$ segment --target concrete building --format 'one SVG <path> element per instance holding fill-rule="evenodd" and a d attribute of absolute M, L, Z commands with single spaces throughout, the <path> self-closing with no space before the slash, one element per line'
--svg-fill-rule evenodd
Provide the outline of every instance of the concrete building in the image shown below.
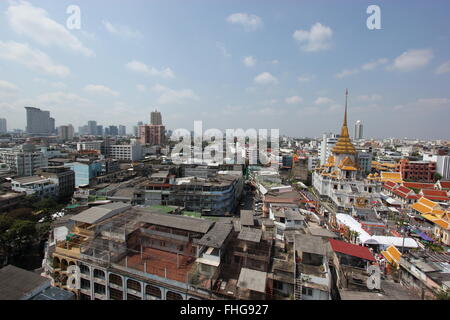
<path fill-rule="evenodd" d="M 354 138 L 355 140 L 359 140 L 363 139 L 363 125 L 361 120 L 357 120 L 355 124 L 355 130 L 354 134 L 355 134 Z"/>
<path fill-rule="evenodd" d="M 88 134 L 91 135 L 97 135 L 97 122 L 92 120 L 87 122 L 89 123 L 87 124 L 88 128 Z"/>
<path fill-rule="evenodd" d="M 141 144 L 160 145 L 164 145 L 165 143 L 165 127 L 162 125 L 142 125 L 140 126 L 139 127 L 139 140 Z"/>
<path fill-rule="evenodd" d="M 26 146 L 24 145 L 20 147 L 10 148 L 6 148 L 0 149 L 0 161 L 8 165 L 11 171 L 18 176 L 30 176 L 36 173 L 36 170 L 40 168 L 48 165 L 48 159 L 44 153 L 35 150 L 33 146 Z"/>
<path fill-rule="evenodd" d="M 423 161 L 431 162 L 435 162 L 436 164 L 436 172 L 441 175 L 444 180 L 449 180 L 450 178 L 450 156 L 448 155 L 436 155 L 424 154 L 423 157 Z"/>
<path fill-rule="evenodd" d="M 0 118 L 0 134 L 8 133 L 7 132 L 7 120 L 4 118 Z"/>
<path fill-rule="evenodd" d="M 96 140 L 94 141 L 88 141 L 78 142 L 77 145 L 77 151 L 88 150 L 94 150 L 100 152 L 102 149 L 103 140 Z"/>
<path fill-rule="evenodd" d="M 322 140 L 319 151 L 320 164 L 323 165 L 325 164 L 331 153 L 331 151 L 334 146 L 338 140 L 338 135 L 331 133 L 324 133 L 322 139 Z"/>
<path fill-rule="evenodd" d="M 48 135 L 54 132 L 54 119 L 50 117 L 50 112 L 42 110 L 38 108 L 30 107 L 25 107 L 26 111 L 26 120 L 27 118 L 26 132 L 29 134 L 44 135 Z"/>
<path fill-rule="evenodd" d="M 110 125 L 109 128 L 109 130 L 108 131 L 110 136 L 115 136 L 119 135 L 118 127 L 114 125 Z"/>
<path fill-rule="evenodd" d="M 176 179 L 169 195 L 169 204 L 184 207 L 188 210 L 199 212 L 205 215 L 231 215 L 237 207 L 243 188 L 243 179 L 242 172 L 238 171 L 226 171 L 221 174 L 220 173 L 214 177 L 210 178 L 187 177 Z"/>
<path fill-rule="evenodd" d="M 99 136 L 103 136 L 104 134 L 103 126 L 101 125 L 97 125 L 97 130 L 96 135 Z"/>
<path fill-rule="evenodd" d="M 362 171 L 368 174 L 369 173 L 371 172 L 372 162 L 373 156 L 371 152 L 363 151 L 358 151 L 357 156 L 357 162 L 360 169 Z"/>
<path fill-rule="evenodd" d="M 136 141 L 132 142 L 132 143 L 124 145 L 108 145 L 104 146 L 104 154 L 108 157 L 119 160 L 137 161 L 142 159 L 142 148 L 140 143 Z"/>
<path fill-rule="evenodd" d="M 63 125 L 58 127 L 58 134 L 59 138 L 65 141 L 68 141 L 73 140 L 74 134 L 74 129 L 72 125 L 70 124 L 66 125 Z"/>
<path fill-rule="evenodd" d="M 56 166 L 52 167 L 47 167 L 41 168 L 40 173 L 41 176 L 48 178 L 56 184 L 58 185 L 58 194 L 59 198 L 67 198 L 72 196 L 74 192 L 75 188 L 75 172 L 70 169 L 70 168 L 62 166 Z"/>
<path fill-rule="evenodd" d="M 0 269 L 0 281 L 1 285 L 0 294 L 0 300 L 73 300 L 76 296 L 72 293 L 62 289 L 51 286 L 51 280 L 36 273 L 19 268 L 12 265 L 8 265 Z"/>
<path fill-rule="evenodd" d="M 77 187 L 82 186 L 89 185 L 92 179 L 100 175 L 102 171 L 102 161 L 92 161 L 79 161 L 65 164 L 65 166 L 70 168 L 75 174 L 75 186 Z"/>
<path fill-rule="evenodd" d="M 402 159 L 397 163 L 396 167 L 396 171 L 401 173 L 403 180 L 410 180 L 420 182 L 434 182 L 435 180 L 436 166 L 436 162 L 418 161 L 410 161 L 407 159 Z"/>
<path fill-rule="evenodd" d="M 55 286 L 65 288 L 67 279 L 59 275 L 66 274 L 68 265 L 77 265 L 80 270 L 80 288 L 72 291 L 82 300 L 191 300 L 266 299 L 272 295 L 268 288 L 273 286 L 269 273 L 269 266 L 272 253 L 273 241 L 270 235 L 256 225 L 236 229 L 231 221 L 215 222 L 205 219 L 186 216 L 179 213 L 168 214 L 119 203 L 114 203 L 92 208 L 71 217 L 72 228 L 51 232 L 44 268 L 46 275 L 51 278 Z"/>
<path fill-rule="evenodd" d="M 58 186 L 55 182 L 50 179 L 46 177 L 40 176 L 31 176 L 25 177 L 15 178 L 11 180 L 11 187 L 13 191 L 18 192 L 24 192 L 28 195 L 36 195 L 40 197 L 58 197 L 59 193 Z"/>
<path fill-rule="evenodd" d="M 126 136 L 126 126 L 120 125 L 118 127 L 118 135 L 121 136 Z"/>
<path fill-rule="evenodd" d="M 162 125 L 162 120 L 161 113 L 156 110 L 152 112 L 151 111 L 150 120 L 151 120 L 150 123 L 152 125 Z"/>

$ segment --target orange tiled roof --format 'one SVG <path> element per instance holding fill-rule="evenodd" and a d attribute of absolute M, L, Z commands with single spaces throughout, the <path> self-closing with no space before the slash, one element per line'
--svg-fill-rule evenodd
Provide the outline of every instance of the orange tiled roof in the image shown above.
<path fill-rule="evenodd" d="M 415 210 L 421 213 L 422 214 L 427 214 L 433 211 L 427 206 L 424 205 L 419 201 L 413 204 L 412 207 Z"/>
<path fill-rule="evenodd" d="M 381 172 L 381 181 L 383 182 L 387 181 L 391 181 L 399 183 L 401 183 L 403 182 L 402 177 L 400 172 Z"/>

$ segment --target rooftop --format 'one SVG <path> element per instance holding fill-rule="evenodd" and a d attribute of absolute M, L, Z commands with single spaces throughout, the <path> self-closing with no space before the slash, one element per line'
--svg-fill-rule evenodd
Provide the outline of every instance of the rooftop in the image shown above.
<path fill-rule="evenodd" d="M 41 287 L 43 290 L 46 286 L 50 286 L 50 280 L 30 271 L 25 270 L 12 265 L 8 265 L 0 269 L 0 300 L 21 300 L 31 298 L 33 294 L 37 294 L 39 292 L 32 292 Z"/>
<path fill-rule="evenodd" d="M 239 277 L 237 285 L 240 288 L 248 289 L 256 292 L 265 293 L 266 287 L 267 273 L 255 270 L 244 268 L 242 268 Z"/>
<path fill-rule="evenodd" d="M 93 207 L 82 212 L 72 217 L 71 220 L 78 222 L 81 222 L 89 224 L 96 224 L 130 208 L 131 208 L 131 205 L 118 202 L 109 203 L 104 205 Z"/>

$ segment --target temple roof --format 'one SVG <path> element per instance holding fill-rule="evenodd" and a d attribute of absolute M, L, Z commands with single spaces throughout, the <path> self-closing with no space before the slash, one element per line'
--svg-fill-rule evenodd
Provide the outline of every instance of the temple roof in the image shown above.
<path fill-rule="evenodd" d="M 345 109 L 344 120 L 343 125 L 341 129 L 341 134 L 332 150 L 333 153 L 338 154 L 356 154 L 356 150 L 352 143 L 351 142 L 349 135 L 347 124 L 347 104 L 348 90 L 346 90 L 346 100 Z"/>

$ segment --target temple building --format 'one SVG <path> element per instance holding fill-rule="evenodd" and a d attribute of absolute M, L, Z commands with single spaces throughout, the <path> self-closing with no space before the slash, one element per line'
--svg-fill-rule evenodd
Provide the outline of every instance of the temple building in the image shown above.
<path fill-rule="evenodd" d="M 317 167 L 313 173 L 312 182 L 317 194 L 324 198 L 329 198 L 337 211 L 350 211 L 353 207 L 368 208 L 374 203 L 379 201 L 379 193 L 381 190 L 381 183 L 377 181 L 366 179 L 364 169 L 358 166 L 357 152 L 350 139 L 347 124 L 347 106 L 348 90 L 346 90 L 346 97 L 344 119 L 340 136 L 325 164 Z"/>

